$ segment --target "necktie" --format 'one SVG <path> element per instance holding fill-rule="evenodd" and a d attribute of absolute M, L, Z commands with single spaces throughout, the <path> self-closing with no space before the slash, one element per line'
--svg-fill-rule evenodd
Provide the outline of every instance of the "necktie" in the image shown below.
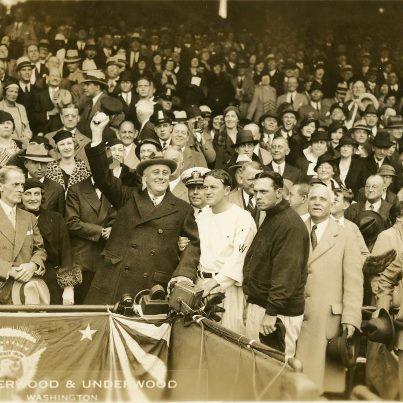
<path fill-rule="evenodd" d="M 24 93 L 27 94 L 29 93 L 28 86 L 29 85 L 25 85 L 24 88 Z"/>
<path fill-rule="evenodd" d="M 319 105 L 319 103 L 316 103 L 316 109 L 319 113 L 320 110 Z"/>
<path fill-rule="evenodd" d="M 248 204 L 246 209 L 249 211 L 253 218 L 255 218 L 256 210 L 256 209 L 253 204 L 253 199 L 254 195 L 249 195 L 249 199 Z"/>
<path fill-rule="evenodd" d="M 369 209 L 373 211 L 374 211 L 374 205 L 372 204 L 370 204 Z"/>
<path fill-rule="evenodd" d="M 166 140 L 165 142 L 164 140 L 162 143 L 162 147 L 164 150 L 167 144 Z"/>
<path fill-rule="evenodd" d="M 129 98 L 129 94 L 127 93 L 123 94 L 125 95 L 125 101 L 128 106 L 130 103 Z"/>
<path fill-rule="evenodd" d="M 156 196 L 152 196 L 152 198 L 151 199 L 155 207 L 158 205 L 157 197 Z"/>
<path fill-rule="evenodd" d="M 277 165 L 277 172 L 281 175 L 282 175 L 281 168 L 281 166 L 279 165 Z"/>
<path fill-rule="evenodd" d="M 293 94 L 291 94 L 290 98 L 290 102 L 292 105 L 294 101 L 294 97 Z"/>
<path fill-rule="evenodd" d="M 15 219 L 16 219 L 15 215 L 14 210 L 11 210 L 9 213 L 8 217 L 13 227 L 15 228 Z"/>
<path fill-rule="evenodd" d="M 312 250 L 314 250 L 317 246 L 318 242 L 316 232 L 317 226 L 315 225 L 313 225 L 311 232 L 311 240 Z"/>

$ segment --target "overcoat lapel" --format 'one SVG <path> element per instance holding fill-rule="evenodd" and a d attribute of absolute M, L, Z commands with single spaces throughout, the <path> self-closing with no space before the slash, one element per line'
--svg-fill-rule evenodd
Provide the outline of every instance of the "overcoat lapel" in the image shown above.
<path fill-rule="evenodd" d="M 32 232 L 32 227 L 29 227 L 27 221 L 23 215 L 20 209 L 17 208 L 16 213 L 15 241 L 13 255 L 13 259 L 15 259 L 19 253 L 21 249 L 27 235 L 34 235 L 32 234 L 28 234 L 28 230 Z"/>
<path fill-rule="evenodd" d="M 153 206 L 151 201 L 148 196 L 147 191 L 144 191 L 140 193 L 133 193 L 134 198 L 141 218 L 137 223 L 137 225 L 166 216 L 172 214 L 178 210 L 176 205 L 174 196 L 168 191 L 161 203 L 155 207 Z"/>
<path fill-rule="evenodd" d="M 0 232 L 9 240 L 11 244 L 14 244 L 15 235 L 15 231 L 10 221 L 7 217 L 3 209 L 3 208 L 0 207 Z"/>

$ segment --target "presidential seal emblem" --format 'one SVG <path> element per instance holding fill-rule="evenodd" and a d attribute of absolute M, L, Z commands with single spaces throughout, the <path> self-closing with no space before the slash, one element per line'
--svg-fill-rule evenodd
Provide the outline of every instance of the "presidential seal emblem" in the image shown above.
<path fill-rule="evenodd" d="M 37 337 L 24 329 L 14 328 L 0 328 L 0 380 L 12 383 L 16 391 L 20 391 L 27 387 L 34 377 L 36 372 L 39 360 L 42 354 L 47 349 L 39 341 Z"/>

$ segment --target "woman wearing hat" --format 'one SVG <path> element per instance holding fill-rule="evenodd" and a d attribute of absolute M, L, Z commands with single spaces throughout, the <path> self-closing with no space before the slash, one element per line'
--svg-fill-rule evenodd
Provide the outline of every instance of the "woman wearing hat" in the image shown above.
<path fill-rule="evenodd" d="M 309 147 L 303 150 L 303 155 L 297 159 L 295 166 L 301 170 L 306 178 L 309 179 L 316 175 L 316 173 L 314 169 L 317 164 L 319 157 L 326 153 L 328 149 L 329 139 L 328 135 L 326 131 L 316 131 L 311 135 Z"/>
<path fill-rule="evenodd" d="M 159 83 L 161 87 L 169 88 L 172 90 L 176 89 L 176 87 L 178 83 L 177 77 L 175 73 L 176 64 L 174 60 L 172 58 L 168 58 L 165 63 L 164 68 L 164 69 L 161 74 L 160 81 L 160 83 Z"/>
<path fill-rule="evenodd" d="M 336 166 L 338 167 L 340 181 L 343 186 L 353 191 L 354 195 L 357 195 L 358 190 L 364 186 L 368 174 L 363 160 L 355 154 L 358 144 L 352 137 L 346 135 L 340 139 L 338 146 L 336 148 L 340 155 L 339 157 L 335 159 Z"/>
<path fill-rule="evenodd" d="M 14 124 L 14 129 L 13 138 L 20 141 L 25 145 L 28 143 L 32 136 L 32 132 L 30 128 L 28 119 L 25 107 L 23 105 L 16 102 L 18 96 L 19 90 L 19 85 L 12 80 L 4 85 L 4 99 L 0 103 L 0 110 L 10 113 L 13 118 Z"/>
<path fill-rule="evenodd" d="M 46 210 L 41 207 L 43 199 L 43 183 L 36 179 L 28 178 L 24 185 L 24 192 L 22 196 L 22 200 L 23 208 L 37 217 L 38 227 L 44 241 L 44 246 L 47 253 L 47 257 L 45 265 L 46 269 L 43 279 L 48 287 L 50 294 L 50 304 L 74 304 L 74 286 L 80 283 L 81 275 L 81 271 L 79 267 L 74 267 L 68 230 L 62 215 L 54 211 Z"/>
<path fill-rule="evenodd" d="M 371 129 L 367 126 L 363 124 L 355 124 L 352 128 L 348 130 L 347 135 L 351 135 L 351 136 L 358 144 L 355 154 L 362 158 L 366 158 L 371 152 L 371 147 L 368 142 L 369 137 L 372 133 Z"/>
<path fill-rule="evenodd" d="M 289 144 L 290 152 L 286 161 L 291 164 L 295 164 L 298 159 L 303 156 L 303 150 L 310 146 L 310 142 L 311 136 L 318 128 L 318 124 L 317 120 L 311 117 L 306 117 L 301 121 L 299 129 L 297 134 L 289 138 Z"/>
<path fill-rule="evenodd" d="M 133 79 L 136 84 L 138 80 L 143 77 L 151 77 L 151 72 L 148 66 L 148 62 L 146 58 L 144 56 L 140 56 L 137 62 L 134 67 L 133 72 Z"/>
<path fill-rule="evenodd" d="M 12 136 L 14 131 L 14 122 L 13 118 L 10 113 L 0 110 L 0 168 L 7 164 L 8 160 L 15 154 L 23 148 L 21 142 L 13 140 Z"/>
<path fill-rule="evenodd" d="M 332 156 L 328 154 L 324 154 L 318 158 L 317 163 L 314 169 L 317 174 L 317 178 L 325 185 L 333 190 L 341 187 L 339 182 L 338 175 L 338 170 L 336 162 Z"/>
<path fill-rule="evenodd" d="M 338 154 L 336 150 L 342 137 L 346 134 L 347 130 L 343 123 L 339 122 L 333 122 L 328 128 L 328 132 L 330 140 L 330 151 L 333 155 L 337 155 Z"/>
<path fill-rule="evenodd" d="M 62 185 L 66 192 L 70 186 L 83 180 L 92 175 L 88 170 L 85 163 L 81 160 L 74 157 L 74 153 L 75 149 L 73 137 L 71 132 L 64 130 L 59 130 L 53 138 L 56 145 L 56 150 L 60 156 L 60 159 L 49 163 L 47 168 L 46 177 Z"/>
<path fill-rule="evenodd" d="M 233 106 L 229 106 L 223 111 L 224 124 L 217 135 L 213 138 L 213 145 L 216 152 L 216 156 L 215 165 L 214 165 L 216 169 L 225 168 L 230 160 L 234 157 L 235 153 L 234 146 L 236 142 L 238 132 L 240 128 L 238 127 L 240 117 L 238 108 Z"/>

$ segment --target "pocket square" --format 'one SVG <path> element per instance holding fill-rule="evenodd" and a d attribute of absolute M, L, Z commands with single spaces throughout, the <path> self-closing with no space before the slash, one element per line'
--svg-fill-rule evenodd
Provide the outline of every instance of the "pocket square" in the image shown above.
<path fill-rule="evenodd" d="M 29 229 L 26 234 L 26 236 L 33 235 L 33 230 L 31 229 Z"/>

